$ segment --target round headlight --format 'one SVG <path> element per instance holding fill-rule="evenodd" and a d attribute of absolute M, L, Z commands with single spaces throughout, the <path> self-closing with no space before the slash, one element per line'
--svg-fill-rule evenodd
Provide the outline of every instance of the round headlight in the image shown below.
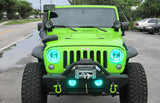
<path fill-rule="evenodd" d="M 112 50 L 110 56 L 112 61 L 115 62 L 121 62 L 123 58 L 123 54 L 121 50 L 117 49 L 113 49 L 115 50 Z"/>
<path fill-rule="evenodd" d="M 60 58 L 60 54 L 59 51 L 55 50 L 49 50 L 47 53 L 47 57 L 48 61 L 52 63 L 56 63 L 59 62 Z"/>

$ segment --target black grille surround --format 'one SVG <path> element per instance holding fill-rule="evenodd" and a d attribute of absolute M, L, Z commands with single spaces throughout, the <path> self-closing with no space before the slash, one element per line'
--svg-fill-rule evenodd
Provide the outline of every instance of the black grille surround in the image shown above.
<path fill-rule="evenodd" d="M 69 51 L 63 51 L 63 66 L 65 69 L 67 65 L 71 65 L 73 62 L 80 61 L 80 59 L 92 59 L 93 61 L 97 61 L 99 63 L 105 68 L 107 68 L 107 51 L 99 51 L 101 50 L 96 51 L 92 50 L 88 51 L 89 50 L 85 50 L 81 51 L 83 50 L 79 50 L 75 51 L 71 50 Z"/>

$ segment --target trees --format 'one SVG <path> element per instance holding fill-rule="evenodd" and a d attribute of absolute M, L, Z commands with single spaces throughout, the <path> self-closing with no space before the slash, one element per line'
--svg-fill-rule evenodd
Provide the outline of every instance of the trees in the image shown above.
<path fill-rule="evenodd" d="M 26 1 L 19 1 L 18 5 L 19 3 L 18 8 L 18 12 L 22 18 L 26 18 L 29 17 L 32 12 L 33 9 L 31 5 L 32 5 L 32 4 Z"/>
<path fill-rule="evenodd" d="M 6 12 L 7 14 L 7 18 L 10 19 L 14 19 L 18 18 L 17 12 L 18 13 L 19 13 L 22 18 L 26 18 L 31 14 L 33 9 L 31 5 L 32 4 L 28 2 L 23 0 L 0 0 L 0 19 L 3 17 L 3 13 Z"/>
<path fill-rule="evenodd" d="M 3 0 L 6 1 L 5 8 L 6 13 L 7 11 L 7 17 L 8 19 L 12 19 L 17 18 L 15 13 L 16 13 L 18 9 L 18 4 L 17 6 L 18 2 L 17 0 Z"/>
<path fill-rule="evenodd" d="M 137 9 L 137 16 L 141 17 L 142 18 L 158 17 L 160 16 L 160 0 L 144 0 L 146 1 L 142 3 Z"/>
<path fill-rule="evenodd" d="M 4 13 L 6 6 L 5 8 L 6 1 L 2 0 L 0 0 L 0 21 L 3 17 L 3 11 Z"/>
<path fill-rule="evenodd" d="M 40 10 L 38 9 L 34 9 L 33 12 L 34 15 L 40 15 Z"/>

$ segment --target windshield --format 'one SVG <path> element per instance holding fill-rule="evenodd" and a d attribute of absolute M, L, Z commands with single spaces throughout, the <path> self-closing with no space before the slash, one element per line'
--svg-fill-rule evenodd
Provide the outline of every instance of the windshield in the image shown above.
<path fill-rule="evenodd" d="M 148 20 L 148 18 L 146 19 L 144 19 L 139 22 L 144 22 Z"/>
<path fill-rule="evenodd" d="M 114 22 L 115 22 L 116 19 L 117 21 L 116 14 L 116 13 L 114 9 L 106 8 L 61 8 L 54 10 L 58 15 L 58 17 L 56 18 L 51 18 L 51 20 L 53 23 L 53 25 L 61 25 L 73 27 L 89 26 L 106 27 L 112 27 Z"/>

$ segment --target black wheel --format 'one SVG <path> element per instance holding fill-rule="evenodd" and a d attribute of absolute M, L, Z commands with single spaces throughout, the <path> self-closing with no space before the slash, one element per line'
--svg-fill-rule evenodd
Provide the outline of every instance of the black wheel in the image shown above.
<path fill-rule="evenodd" d="M 154 29 L 153 32 L 154 35 L 158 35 L 159 33 L 159 29 Z"/>
<path fill-rule="evenodd" d="M 129 81 L 128 85 L 125 86 L 120 89 L 120 103 L 147 103 L 148 95 L 148 91 L 147 82 L 146 75 L 144 69 L 142 65 L 138 63 L 128 63 L 126 67 L 126 71 L 125 71 L 127 74 L 129 78 Z"/>
<path fill-rule="evenodd" d="M 24 70 L 22 81 L 22 88 L 21 88 L 22 90 L 21 91 L 22 103 L 47 103 L 47 89 L 46 89 L 44 85 L 43 87 L 42 81 L 42 77 L 45 73 L 44 67 L 43 63 L 30 63 L 28 64 L 27 64 Z"/>

